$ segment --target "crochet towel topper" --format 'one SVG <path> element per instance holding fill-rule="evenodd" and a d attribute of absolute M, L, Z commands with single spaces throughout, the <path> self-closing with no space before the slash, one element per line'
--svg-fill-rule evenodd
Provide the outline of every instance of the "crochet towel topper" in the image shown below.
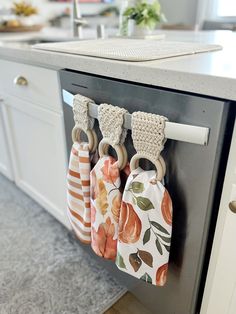
<path fill-rule="evenodd" d="M 123 127 L 124 123 L 124 116 L 127 111 L 126 109 L 106 104 L 101 104 L 98 109 L 98 116 L 99 124 L 103 137 L 103 138 L 99 145 L 99 153 L 100 157 L 107 155 L 109 146 L 110 144 L 114 148 L 117 154 L 118 159 L 118 163 L 119 169 L 123 169 L 126 166 L 128 157 L 127 158 L 127 153 L 125 147 L 123 145 L 127 134 L 127 130 Z"/>
<path fill-rule="evenodd" d="M 94 103 L 94 101 L 86 97 L 79 94 L 78 94 L 74 96 L 73 103 L 73 109 L 75 125 L 72 131 L 72 139 L 74 143 L 79 142 L 80 144 L 80 135 L 82 130 L 87 135 L 89 144 L 89 149 L 92 153 L 96 150 L 98 141 L 97 136 L 94 130 L 93 129 L 94 123 L 94 119 L 89 116 L 89 104 Z"/>
<path fill-rule="evenodd" d="M 157 180 L 161 181 L 160 180 L 164 177 L 166 168 L 165 163 L 163 159 L 160 154 L 164 147 L 166 140 L 164 132 L 165 128 L 165 122 L 169 120 L 166 117 L 149 113 L 140 112 L 136 112 L 132 114 L 132 133 L 133 145 L 137 152 L 132 158 L 130 164 L 131 170 L 137 169 L 139 159 L 144 158 L 149 160 L 156 166 L 157 172 Z"/>

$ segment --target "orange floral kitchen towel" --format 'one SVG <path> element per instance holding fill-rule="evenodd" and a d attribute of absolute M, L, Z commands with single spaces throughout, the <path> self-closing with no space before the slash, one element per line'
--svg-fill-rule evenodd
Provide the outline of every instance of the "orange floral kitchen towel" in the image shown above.
<path fill-rule="evenodd" d="M 168 266 L 169 254 L 171 242 L 172 222 L 172 202 L 168 192 L 161 182 L 156 180 L 156 170 L 146 171 L 140 168 L 137 168 L 131 172 L 128 178 L 122 200 L 120 215 L 118 235 L 118 249 L 116 263 L 119 269 L 131 275 L 154 285 L 161 286 L 165 285 Z"/>
<path fill-rule="evenodd" d="M 99 159 L 99 160 L 91 172 L 90 178 L 91 186 L 91 216 L 92 240 L 91 244 L 92 248 L 96 254 L 107 259 L 115 260 L 117 252 L 118 222 L 119 218 L 122 194 L 122 183 L 120 171 L 118 167 L 118 162 L 111 156 L 105 156 Z M 126 179 L 128 175 L 128 165 L 122 172 L 127 174 Z"/>
<path fill-rule="evenodd" d="M 75 142 L 72 147 L 70 156 L 68 173 L 67 176 L 67 211 L 70 222 L 74 231 L 79 239 L 83 242 L 87 244 L 91 244 L 91 221 L 90 198 L 90 159 L 88 143 L 81 143 Z"/>

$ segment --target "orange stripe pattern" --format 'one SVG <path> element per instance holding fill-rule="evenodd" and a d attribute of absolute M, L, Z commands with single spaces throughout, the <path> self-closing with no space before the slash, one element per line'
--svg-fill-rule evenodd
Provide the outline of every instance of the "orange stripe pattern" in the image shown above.
<path fill-rule="evenodd" d="M 89 154 L 88 143 L 79 143 L 75 142 L 72 147 L 70 156 L 69 167 L 67 177 L 67 212 L 71 225 L 77 236 L 83 243 L 90 244 L 91 242 L 91 222 L 90 199 L 90 161 Z"/>

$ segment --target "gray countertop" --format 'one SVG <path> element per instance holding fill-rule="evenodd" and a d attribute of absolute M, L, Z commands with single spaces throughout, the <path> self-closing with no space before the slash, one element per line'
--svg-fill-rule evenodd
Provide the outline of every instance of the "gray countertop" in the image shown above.
<path fill-rule="evenodd" d="M 6 41 L 0 42 L 0 58 L 56 69 L 66 68 L 99 75 L 161 87 L 215 97 L 225 99 L 236 100 L 236 33 L 228 31 L 195 32 L 191 31 L 164 31 L 168 40 L 210 43 L 219 44 L 223 46 L 223 50 L 192 55 L 145 62 L 134 62 L 120 61 L 61 53 L 37 50 L 25 44 Z"/>

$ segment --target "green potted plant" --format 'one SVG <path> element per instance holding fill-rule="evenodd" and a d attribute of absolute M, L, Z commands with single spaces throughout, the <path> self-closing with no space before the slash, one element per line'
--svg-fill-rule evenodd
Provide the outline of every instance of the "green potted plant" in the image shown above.
<path fill-rule="evenodd" d="M 154 30 L 158 23 L 163 22 L 166 20 L 164 15 L 161 10 L 161 6 L 158 0 L 154 0 L 151 2 L 147 0 L 137 0 L 134 5 L 127 7 L 123 14 L 124 19 L 126 23 L 128 30 L 128 36 L 136 36 L 138 37 L 149 34 Z"/>
<path fill-rule="evenodd" d="M 19 0 L 21 1 L 14 2 L 12 8 L 12 13 L 16 16 L 18 21 L 23 25 L 26 26 L 30 26 L 34 24 L 35 23 L 35 19 L 37 20 L 37 18 L 35 18 L 37 16 L 38 10 L 38 9 L 29 2 L 27 1 L 29 0 Z"/>

